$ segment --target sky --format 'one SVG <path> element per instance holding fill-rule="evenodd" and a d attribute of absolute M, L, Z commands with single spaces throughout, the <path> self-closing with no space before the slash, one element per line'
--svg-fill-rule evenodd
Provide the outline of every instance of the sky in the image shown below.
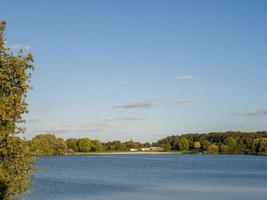
<path fill-rule="evenodd" d="M 170 134 L 197 133 L 232 130 L 247 131 L 267 130 L 267 1 L 253 0 L 202 0 L 160 0 L 129 0 L 59 1 L 32 1 L 14 1 L 1 0 L 0 9 L 0 19 L 7 21 L 6 45 L 14 51 L 21 48 L 33 54 L 35 61 L 35 69 L 31 83 L 33 90 L 28 93 L 29 112 L 26 116 L 26 137 L 30 138 L 39 133 L 53 133 L 60 137 L 87 137 L 104 141 L 119 140 L 155 141 Z"/>

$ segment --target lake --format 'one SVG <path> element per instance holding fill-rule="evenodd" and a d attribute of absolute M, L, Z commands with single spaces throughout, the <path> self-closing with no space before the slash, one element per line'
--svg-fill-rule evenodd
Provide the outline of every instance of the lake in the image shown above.
<path fill-rule="evenodd" d="M 70 156 L 48 157 L 38 157 L 37 164 L 45 169 L 38 171 L 35 176 L 33 193 L 26 197 L 27 200 L 175 200 L 245 200 L 266 200 L 267 194 L 267 157 L 255 156 L 227 155 L 92 155 L 88 156 Z"/>

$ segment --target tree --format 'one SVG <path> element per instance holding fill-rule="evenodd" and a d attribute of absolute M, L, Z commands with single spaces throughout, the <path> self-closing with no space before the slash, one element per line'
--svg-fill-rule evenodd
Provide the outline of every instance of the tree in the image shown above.
<path fill-rule="evenodd" d="M 215 154 L 219 152 L 219 148 L 218 145 L 214 144 L 210 144 L 208 147 L 208 152 L 211 154 Z"/>
<path fill-rule="evenodd" d="M 78 139 L 78 147 L 80 152 L 87 152 L 91 151 L 92 145 L 92 143 L 90 139 L 88 138 L 82 138 Z"/>
<path fill-rule="evenodd" d="M 229 147 L 228 152 L 233 153 L 234 153 L 234 151 L 236 144 L 236 140 L 232 137 L 228 137 L 225 141 L 225 143 L 228 147 L 228 149 Z"/>
<path fill-rule="evenodd" d="M 189 142 L 186 138 L 182 138 L 178 141 L 179 149 L 180 150 L 188 150 L 189 148 Z"/>
<path fill-rule="evenodd" d="M 253 149 L 255 153 L 256 154 L 263 155 L 267 155 L 267 138 L 258 138 L 254 140 L 253 143 Z"/>
<path fill-rule="evenodd" d="M 31 72 L 33 69 L 33 58 L 31 54 L 24 55 L 22 51 L 14 54 L 10 50 L 4 46 L 5 42 L 4 35 L 6 24 L 0 21 L 0 199 L 8 200 L 18 199 L 18 193 L 25 193 L 28 189 L 34 165 L 34 161 L 30 154 L 29 149 L 25 140 L 21 138 L 17 137 L 17 135 L 23 133 L 24 130 L 17 125 L 23 121 L 23 114 L 27 112 L 28 105 L 26 102 L 26 96 L 27 92 L 30 88 L 29 81 L 31 77 Z"/>
<path fill-rule="evenodd" d="M 32 140 L 30 144 L 31 151 L 36 155 L 62 155 L 68 152 L 68 150 L 67 146 L 62 138 L 58 138 L 54 135 L 50 134 L 39 134 L 41 135 L 36 135 Z"/>
<path fill-rule="evenodd" d="M 103 147 L 102 148 L 102 143 L 98 140 L 93 140 L 92 143 L 91 151 L 98 152 L 98 151 L 102 151 Z"/>
<path fill-rule="evenodd" d="M 194 149 L 200 149 L 201 147 L 201 143 L 198 141 L 194 143 Z"/>
<path fill-rule="evenodd" d="M 65 141 L 67 142 L 65 142 L 68 148 L 68 149 L 72 149 L 74 152 L 78 152 L 79 151 L 78 144 L 78 139 L 74 138 L 70 138 Z"/>
<path fill-rule="evenodd" d="M 221 153 L 226 154 L 230 153 L 229 152 L 229 147 L 227 145 L 221 144 L 219 147 Z"/>

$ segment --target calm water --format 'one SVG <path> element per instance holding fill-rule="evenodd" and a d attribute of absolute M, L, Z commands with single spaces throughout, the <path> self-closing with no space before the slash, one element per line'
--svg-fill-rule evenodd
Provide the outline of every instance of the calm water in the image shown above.
<path fill-rule="evenodd" d="M 44 170 L 36 173 L 34 192 L 25 199 L 30 200 L 136 200 L 223 200 L 266 200 L 267 196 L 267 157 L 248 156 L 202 155 L 101 155 L 97 156 L 76 156 L 54 157 L 38 157 L 38 165 L 44 167 Z"/>

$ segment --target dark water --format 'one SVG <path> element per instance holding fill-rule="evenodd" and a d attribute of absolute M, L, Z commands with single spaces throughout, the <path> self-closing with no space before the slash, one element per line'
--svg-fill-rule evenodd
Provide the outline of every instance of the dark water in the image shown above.
<path fill-rule="evenodd" d="M 30 200 L 117 200 L 253 200 L 267 200 L 267 157 L 248 156 L 202 155 L 101 155 L 97 156 L 76 156 L 54 157 L 38 157 L 38 164 L 45 169 L 36 173 L 34 192 L 25 199 Z"/>

